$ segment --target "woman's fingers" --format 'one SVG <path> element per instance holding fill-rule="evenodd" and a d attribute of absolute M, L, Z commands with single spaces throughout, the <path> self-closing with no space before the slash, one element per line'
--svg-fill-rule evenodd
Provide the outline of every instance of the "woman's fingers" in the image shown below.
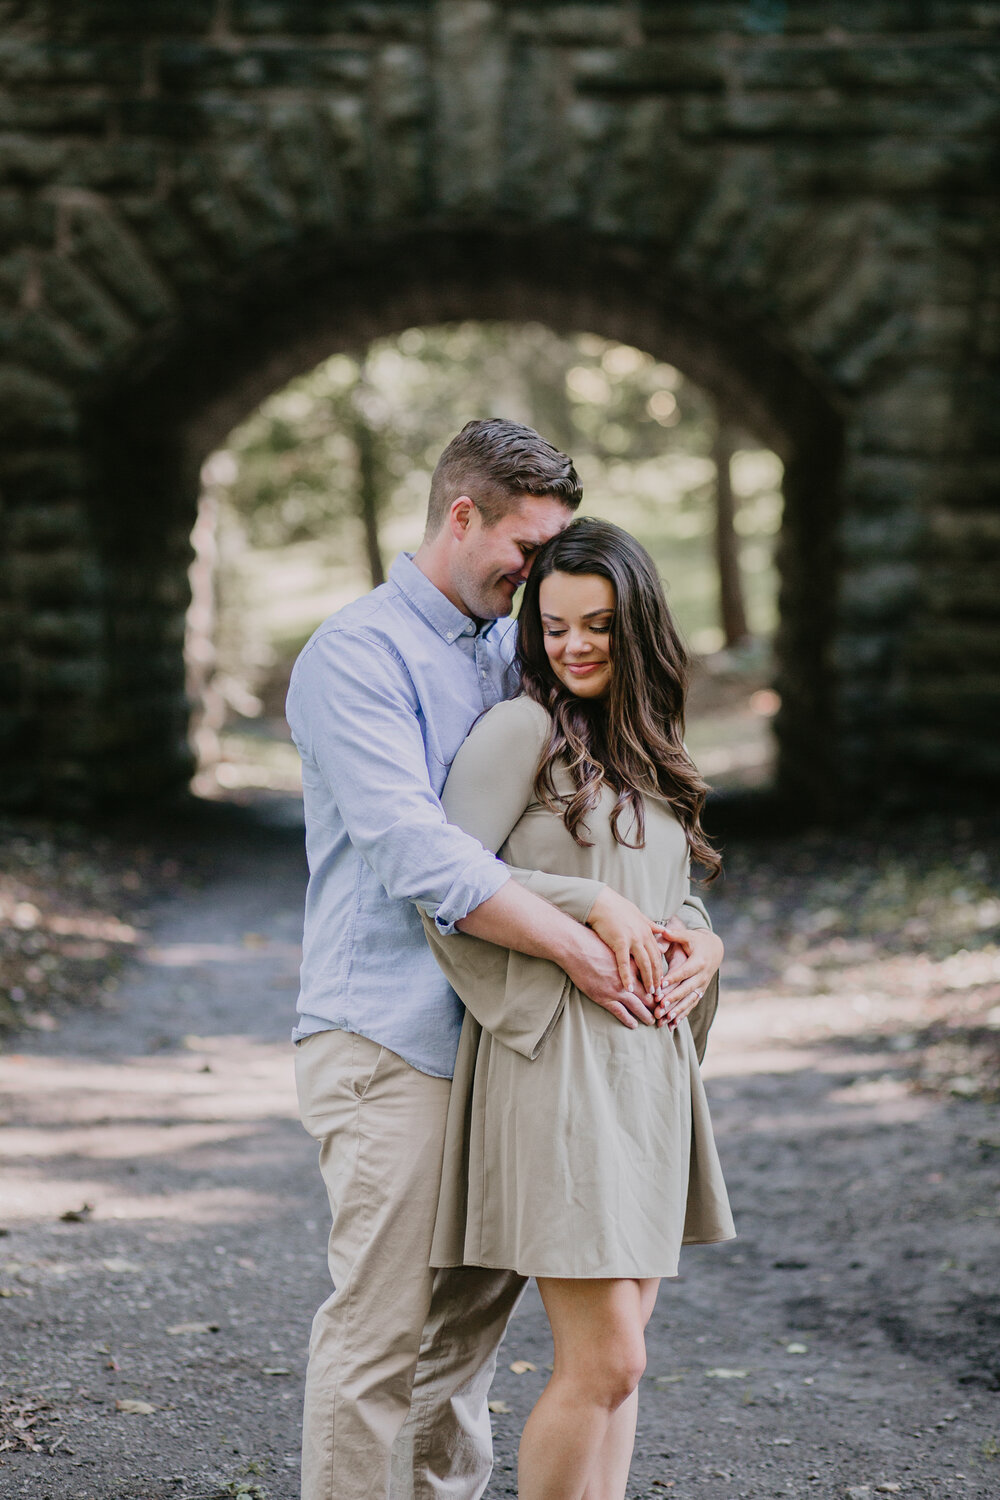
<path fill-rule="evenodd" d="M 634 940 L 631 955 L 635 963 L 644 992 L 648 995 L 652 993 L 658 981 L 657 974 L 660 966 L 658 961 L 655 968 L 644 939 L 644 935 L 640 934 Z"/>
<path fill-rule="evenodd" d="M 674 1027 L 684 1018 L 689 1015 L 702 999 L 704 993 L 698 985 L 689 990 L 682 996 L 668 1003 L 664 1016 L 664 1020 L 669 1026 Z"/>
<path fill-rule="evenodd" d="M 631 965 L 631 952 L 628 942 L 623 939 L 613 949 L 620 979 L 623 988 L 628 990 L 634 987 L 633 983 Z"/>

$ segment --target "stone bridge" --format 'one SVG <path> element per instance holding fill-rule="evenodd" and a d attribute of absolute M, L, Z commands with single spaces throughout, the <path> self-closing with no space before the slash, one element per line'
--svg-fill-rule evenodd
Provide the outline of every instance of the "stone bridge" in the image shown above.
<path fill-rule="evenodd" d="M 814 810 L 917 797 L 930 784 L 1000 777 L 1000 224 L 997 216 L 1000 4 L 934 0 L 620 0 L 509 0 L 0 0 L 0 613 L 0 796 L 6 803 L 77 809 L 167 795 L 189 774 L 182 648 L 190 533 L 202 459 L 265 394 L 330 353 L 415 324 L 462 318 L 532 319 L 628 341 L 680 366 L 782 455 L 787 469 L 781 563 L 779 790 Z"/>

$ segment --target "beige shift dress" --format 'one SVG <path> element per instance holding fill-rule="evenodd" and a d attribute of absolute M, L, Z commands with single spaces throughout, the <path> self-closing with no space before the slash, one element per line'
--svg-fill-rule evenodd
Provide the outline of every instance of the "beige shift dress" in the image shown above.
<path fill-rule="evenodd" d="M 669 1277 L 677 1274 L 680 1244 L 720 1242 L 735 1236 L 699 1067 L 716 1002 L 716 985 L 677 1029 L 644 1027 L 630 1030 L 580 993 L 558 966 L 457 933 L 445 938 L 426 920 L 427 936 L 442 968 L 467 1007 L 448 1115 L 441 1191 L 431 1257 L 432 1266 L 470 1265 L 511 1269 L 530 1277 Z M 543 708 L 524 697 L 497 705 L 478 722 L 456 757 L 442 798 L 449 818 L 514 867 L 591 880 L 619 891 L 653 919 L 674 916 L 690 892 L 686 837 L 665 801 L 646 797 L 646 842 L 641 851 L 617 844 L 609 827 L 614 795 L 606 790 L 585 831 L 591 847 L 577 845 L 560 816 L 540 805 L 533 791 L 538 762 L 549 733 L 549 717 Z M 555 775 L 558 790 L 569 788 L 568 772 Z"/>

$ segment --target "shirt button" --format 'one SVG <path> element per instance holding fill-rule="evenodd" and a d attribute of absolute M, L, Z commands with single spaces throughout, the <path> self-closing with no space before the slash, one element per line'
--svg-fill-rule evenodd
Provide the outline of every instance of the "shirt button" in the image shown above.
<path fill-rule="evenodd" d="M 451 642 L 454 638 L 454 632 L 448 630 L 446 638 Z"/>

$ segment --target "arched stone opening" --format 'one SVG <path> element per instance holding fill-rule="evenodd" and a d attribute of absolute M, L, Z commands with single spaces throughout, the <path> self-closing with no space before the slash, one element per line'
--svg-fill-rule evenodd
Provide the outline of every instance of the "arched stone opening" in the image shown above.
<path fill-rule="evenodd" d="M 716 396 L 722 407 L 779 453 L 785 465 L 785 518 L 779 552 L 781 577 L 778 684 L 784 706 L 777 722 L 779 794 L 817 810 L 828 805 L 833 791 L 834 704 L 830 652 L 836 590 L 835 542 L 842 424 L 819 376 L 804 368 L 774 333 L 676 280 L 652 250 L 574 234 L 442 230 L 327 242 L 276 259 L 244 287 L 231 288 L 224 304 L 207 304 L 177 332 L 118 372 L 92 400 L 89 418 L 92 504 L 106 587 L 106 752 L 89 776 L 95 800 L 141 797 L 182 786 L 189 772 L 181 647 L 190 534 L 202 461 L 264 396 L 338 349 L 359 349 L 372 339 L 410 326 L 471 318 L 538 320 L 561 332 L 583 329 L 636 345 L 677 366 Z"/>

